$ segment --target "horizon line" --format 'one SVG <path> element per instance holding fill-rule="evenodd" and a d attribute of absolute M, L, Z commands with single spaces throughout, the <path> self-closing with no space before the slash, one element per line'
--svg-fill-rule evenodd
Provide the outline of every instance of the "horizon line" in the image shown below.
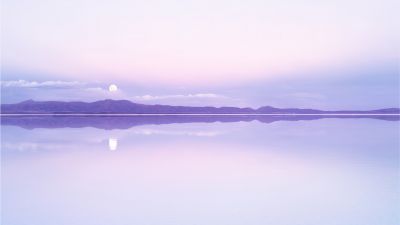
<path fill-rule="evenodd" d="M 171 113 L 167 114 L 145 113 L 141 114 L 135 113 L 70 113 L 72 114 L 64 113 L 37 113 L 39 114 L 31 113 L 0 113 L 0 117 L 7 116 L 400 116 L 400 114 L 387 114 L 365 113 L 306 113 L 256 113 L 252 114 L 244 113 L 220 113 L 222 114 L 215 113 L 209 114 L 211 113 L 192 113 L 194 114 L 186 113 Z"/>

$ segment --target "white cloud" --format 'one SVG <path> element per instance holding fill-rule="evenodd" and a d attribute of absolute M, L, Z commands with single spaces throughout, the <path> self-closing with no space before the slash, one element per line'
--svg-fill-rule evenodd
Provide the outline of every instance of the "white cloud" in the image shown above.
<path fill-rule="evenodd" d="M 325 108 L 328 101 L 328 96 L 313 92 L 291 92 L 293 93 L 288 93 L 280 95 L 278 95 L 273 99 L 269 101 L 270 105 L 272 105 L 276 107 L 288 107 L 307 108 L 311 108 L 318 109 Z"/>
<path fill-rule="evenodd" d="M 307 99 L 322 100 L 326 98 L 326 96 L 319 94 L 315 93 L 301 92 L 295 92 L 297 93 L 293 93 L 285 95 L 285 97 L 290 97 L 303 99 Z"/>
<path fill-rule="evenodd" d="M 243 100 L 222 95 L 213 93 L 198 93 L 194 94 L 185 94 L 163 95 L 149 95 L 133 96 L 128 99 L 138 103 L 149 104 L 163 104 L 173 105 L 196 106 L 238 106 L 242 107 L 247 105 L 243 101 Z"/>
<path fill-rule="evenodd" d="M 54 81 L 46 81 L 40 82 L 36 81 L 18 80 L 12 80 L 8 81 L 1 81 L 1 86 L 4 87 L 10 87 L 31 88 L 39 88 L 43 87 L 48 88 L 68 88 L 81 87 L 85 85 L 86 85 L 86 83 L 75 81 L 58 81 L 60 80 Z"/>
<path fill-rule="evenodd" d="M 58 80 L 52 81 L 32 81 L 20 79 L 21 80 L 15 80 L 1 81 L 1 88 L 9 88 L 1 93 L 6 96 L 5 99 L 14 99 L 9 101 L 10 103 L 23 101 L 27 99 L 32 99 L 40 101 L 56 100 L 59 101 L 95 101 L 105 99 L 124 99 L 143 104 L 162 104 L 173 105 L 196 106 L 238 106 L 242 107 L 247 106 L 243 100 L 226 96 L 220 94 L 203 92 L 197 93 L 183 93 L 175 94 L 153 95 L 148 94 L 144 95 L 133 95 L 128 88 L 127 90 L 119 89 L 117 91 L 111 92 L 107 89 L 105 84 L 96 82 L 90 83 L 75 81 L 62 81 Z"/>
<path fill-rule="evenodd" d="M 111 92 L 107 89 L 100 87 L 86 87 L 88 88 L 84 88 L 79 94 L 80 95 L 89 97 L 92 99 L 99 99 L 97 100 L 106 99 L 129 99 L 129 97 L 120 89 L 119 89 L 116 91 Z"/>
<path fill-rule="evenodd" d="M 99 87 L 89 87 L 84 89 L 87 91 L 100 92 L 106 92 L 107 90 L 103 88 Z"/>
<path fill-rule="evenodd" d="M 184 95 L 180 94 L 172 95 L 158 95 L 156 96 L 150 95 L 134 96 L 133 99 L 137 100 L 148 101 L 155 100 L 174 99 L 186 99 L 205 98 L 228 98 L 228 97 L 221 95 L 210 93 L 200 93 L 196 94 L 190 94 Z"/>

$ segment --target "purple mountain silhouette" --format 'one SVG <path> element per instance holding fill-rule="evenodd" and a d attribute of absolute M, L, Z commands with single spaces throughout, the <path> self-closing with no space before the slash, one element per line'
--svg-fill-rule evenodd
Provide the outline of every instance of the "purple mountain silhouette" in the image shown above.
<path fill-rule="evenodd" d="M 103 100 L 89 103 L 83 102 L 40 101 L 39 101 L 28 100 L 20 103 L 12 104 L 1 104 L 1 114 L 400 114 L 400 108 L 390 108 L 365 111 L 357 110 L 327 111 L 312 109 L 286 108 L 276 108 L 269 106 L 260 107 L 259 109 L 231 107 L 212 107 L 208 106 L 204 107 L 175 106 L 163 105 L 149 105 L 133 103 L 127 100 Z"/>
<path fill-rule="evenodd" d="M 1 125 L 17 126 L 25 129 L 46 128 L 50 129 L 57 128 L 77 128 L 90 127 L 109 130 L 114 129 L 128 129 L 135 126 L 148 125 L 174 124 L 179 123 L 210 123 L 219 122 L 223 123 L 238 122 L 246 122 L 257 121 L 266 124 L 272 123 L 278 121 L 305 121 L 334 118 L 337 119 L 374 119 L 386 121 L 394 121 L 395 122 L 400 120 L 400 116 L 374 115 L 366 115 L 348 116 L 350 115 L 319 115 L 315 116 L 294 115 L 238 115 L 232 115 L 228 116 L 220 115 L 189 115 L 183 116 L 165 115 L 161 116 L 157 115 L 127 116 L 67 116 L 58 115 L 44 116 L 33 115 L 11 116 L 3 116 L 0 121 Z"/>

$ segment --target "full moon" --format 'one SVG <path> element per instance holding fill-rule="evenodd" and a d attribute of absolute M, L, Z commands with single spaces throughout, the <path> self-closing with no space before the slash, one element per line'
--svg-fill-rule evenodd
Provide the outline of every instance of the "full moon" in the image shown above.
<path fill-rule="evenodd" d="M 109 89 L 110 92 L 114 92 L 118 90 L 118 88 L 115 84 L 111 84 L 108 89 Z"/>

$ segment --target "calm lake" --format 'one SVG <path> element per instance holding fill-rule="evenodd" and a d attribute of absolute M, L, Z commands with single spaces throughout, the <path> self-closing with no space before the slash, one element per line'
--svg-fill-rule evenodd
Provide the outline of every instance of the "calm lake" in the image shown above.
<path fill-rule="evenodd" d="M 375 118 L 317 118 L 313 119 L 229 118 L 113 118 L 103 117 L 89 118 L 49 117 L 33 118 L 2 118 L 1 168 L 2 224 L 9 225 L 199 225 L 392 225 L 400 224 L 400 151 L 398 118 L 385 119 Z"/>

